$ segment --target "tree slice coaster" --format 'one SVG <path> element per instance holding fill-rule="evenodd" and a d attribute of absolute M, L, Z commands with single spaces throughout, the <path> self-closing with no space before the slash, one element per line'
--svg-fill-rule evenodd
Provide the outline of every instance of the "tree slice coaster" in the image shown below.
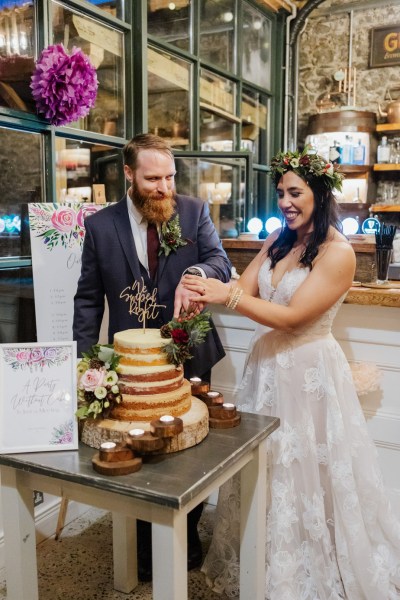
<path fill-rule="evenodd" d="M 164 440 L 164 447 L 154 452 L 157 454 L 170 453 L 186 449 L 199 443 L 207 436 L 209 429 L 209 420 L 208 409 L 205 403 L 197 398 L 192 397 L 190 410 L 180 417 L 183 422 L 183 431 L 175 436 Z M 91 447 L 98 449 L 102 442 L 109 441 L 119 442 L 126 445 L 129 430 L 137 428 L 143 429 L 150 434 L 150 422 L 125 422 L 108 419 L 85 419 L 83 426 L 81 441 Z"/>
<path fill-rule="evenodd" d="M 241 420 L 241 416 L 242 415 L 238 414 L 236 416 L 230 419 L 221 419 L 209 417 L 209 427 L 212 428 L 221 428 L 219 429 L 232 428 L 238 426 Z"/>
<path fill-rule="evenodd" d="M 129 460 L 117 462 L 105 462 L 100 459 L 100 454 L 96 453 L 92 459 L 92 465 L 94 469 L 101 474 L 106 475 L 113 476 L 124 475 L 128 474 L 133 473 L 141 469 L 142 463 L 142 459 L 138 457 Z"/>

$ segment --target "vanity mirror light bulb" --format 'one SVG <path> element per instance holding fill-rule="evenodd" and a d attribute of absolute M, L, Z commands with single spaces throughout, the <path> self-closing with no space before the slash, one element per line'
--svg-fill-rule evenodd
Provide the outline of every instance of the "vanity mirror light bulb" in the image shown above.
<path fill-rule="evenodd" d="M 346 235 L 353 235 L 357 233 L 359 229 L 359 224 L 357 220 L 352 217 L 348 217 L 342 220 L 343 233 Z"/>
<path fill-rule="evenodd" d="M 282 223 L 280 219 L 277 217 L 269 217 L 265 223 L 265 228 L 268 234 L 270 234 L 277 229 L 281 227 L 282 227 Z"/>
<path fill-rule="evenodd" d="M 250 219 L 247 225 L 247 229 L 250 233 L 259 234 L 263 228 L 263 224 L 260 218 L 255 217 Z"/>

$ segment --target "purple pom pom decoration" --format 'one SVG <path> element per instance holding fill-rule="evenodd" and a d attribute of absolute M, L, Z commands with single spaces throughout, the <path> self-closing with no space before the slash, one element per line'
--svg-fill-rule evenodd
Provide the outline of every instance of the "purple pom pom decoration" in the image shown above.
<path fill-rule="evenodd" d="M 95 103 L 97 92 L 98 83 L 96 71 L 89 59 L 79 48 L 73 47 L 71 54 L 67 54 L 62 44 L 50 46 L 43 50 L 36 64 L 31 80 L 32 95 L 36 103 L 38 113 L 42 114 L 54 126 L 65 125 L 87 115 Z"/>

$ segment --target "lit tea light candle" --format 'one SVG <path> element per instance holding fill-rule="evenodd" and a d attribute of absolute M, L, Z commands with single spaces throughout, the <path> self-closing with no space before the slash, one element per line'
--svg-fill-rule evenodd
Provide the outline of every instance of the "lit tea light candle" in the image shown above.
<path fill-rule="evenodd" d="M 222 407 L 227 410 L 231 410 L 231 409 L 235 408 L 235 405 L 232 403 L 224 403 L 223 402 Z"/>
<path fill-rule="evenodd" d="M 145 432 L 144 430 L 139 428 L 134 428 L 136 429 L 132 429 L 128 432 L 131 437 L 135 437 L 136 438 L 141 437 L 143 436 Z"/>
<path fill-rule="evenodd" d="M 174 417 L 170 415 L 165 415 L 160 417 L 160 421 L 163 423 L 172 423 L 174 421 Z"/>
<path fill-rule="evenodd" d="M 183 430 L 183 423 L 182 419 L 168 415 L 164 415 L 157 419 L 150 422 L 150 431 L 153 435 L 157 437 L 164 438 L 172 437 L 182 432 Z"/>
<path fill-rule="evenodd" d="M 191 390 L 191 391 L 194 396 L 198 396 L 199 394 L 203 394 L 208 392 L 210 388 L 210 386 L 209 382 L 201 380 L 201 378 L 195 376 L 195 377 L 190 378 Z"/>
<path fill-rule="evenodd" d="M 116 443 L 114 442 L 103 442 L 100 447 L 103 450 L 111 450 L 116 448 Z"/>
<path fill-rule="evenodd" d="M 224 397 L 221 393 L 217 391 L 212 390 L 198 395 L 198 398 L 204 402 L 209 407 L 215 405 L 222 405 L 224 401 Z"/>

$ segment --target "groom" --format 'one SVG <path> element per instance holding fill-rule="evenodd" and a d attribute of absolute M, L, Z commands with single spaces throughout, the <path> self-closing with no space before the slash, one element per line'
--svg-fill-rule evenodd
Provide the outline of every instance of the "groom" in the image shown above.
<path fill-rule="evenodd" d="M 86 235 L 83 248 L 81 273 L 74 301 L 73 337 L 77 342 L 78 355 L 98 342 L 106 297 L 109 309 L 108 339 L 112 344 L 114 332 L 143 326 L 137 300 L 146 296 L 156 302 L 157 309 L 146 317 L 146 328 L 159 328 L 181 312 L 194 310 L 188 299 L 192 294 L 179 283 L 184 272 L 205 278 L 211 277 L 229 282 L 231 265 L 223 249 L 218 235 L 210 218 L 208 205 L 199 199 L 176 194 L 174 178 L 176 171 L 171 147 L 160 137 L 149 134 L 140 134 L 127 143 L 123 150 L 125 176 L 130 185 L 128 192 L 121 201 L 97 212 L 85 220 Z M 210 381 L 211 369 L 225 354 L 213 323 L 204 343 L 193 348 L 193 358 L 184 365 L 186 379 L 195 375 Z M 150 524 L 138 520 L 138 575 L 143 582 L 152 579 Z M 197 527 L 202 508 L 201 504 L 188 514 L 188 569 L 201 565 L 202 553 Z"/>

